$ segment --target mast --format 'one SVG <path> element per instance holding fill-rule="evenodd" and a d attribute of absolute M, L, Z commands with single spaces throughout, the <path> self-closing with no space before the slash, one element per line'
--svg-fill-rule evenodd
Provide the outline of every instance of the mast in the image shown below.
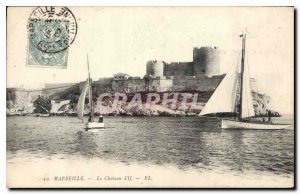
<path fill-rule="evenodd" d="M 246 36 L 246 32 L 245 34 L 240 35 L 240 37 L 243 37 L 242 42 L 242 50 L 241 67 L 241 74 L 240 87 L 241 85 L 240 92 L 240 98 L 239 115 L 239 119 L 243 118 L 242 117 L 242 105 L 243 101 L 242 100 L 243 92 L 244 70 L 245 53 Z"/>
<path fill-rule="evenodd" d="M 93 106 L 92 91 L 92 79 L 90 78 L 89 63 L 88 54 L 87 57 L 87 61 L 88 71 L 88 75 L 89 91 L 89 98 L 90 114 L 91 122 L 95 121 L 94 120 L 94 113 Z"/>

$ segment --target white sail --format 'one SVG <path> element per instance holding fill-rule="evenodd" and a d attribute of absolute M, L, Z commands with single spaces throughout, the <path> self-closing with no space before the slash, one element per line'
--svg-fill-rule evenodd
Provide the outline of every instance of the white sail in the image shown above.
<path fill-rule="evenodd" d="M 77 111 L 78 117 L 79 119 L 83 120 L 83 118 L 84 105 L 86 94 L 89 87 L 89 81 L 87 80 L 82 91 L 78 101 L 77 107 Z"/>
<path fill-rule="evenodd" d="M 238 72 L 238 67 L 239 66 L 235 65 L 231 67 L 231 68 L 213 94 L 200 113 L 199 116 L 215 113 L 228 113 L 235 112 L 235 108 L 236 92 L 237 88 Z"/>
<path fill-rule="evenodd" d="M 244 66 L 243 83 L 242 101 L 241 110 L 241 118 L 244 118 L 256 116 L 255 115 L 253 104 L 253 99 L 251 90 L 250 85 L 249 68 L 246 62 Z"/>

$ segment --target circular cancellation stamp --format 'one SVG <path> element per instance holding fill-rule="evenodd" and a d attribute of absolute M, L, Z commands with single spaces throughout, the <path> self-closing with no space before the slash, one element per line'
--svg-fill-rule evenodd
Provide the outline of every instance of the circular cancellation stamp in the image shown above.
<path fill-rule="evenodd" d="M 29 34 L 29 39 L 32 44 L 39 50 L 48 53 L 56 53 L 64 50 L 68 48 L 70 44 L 74 42 L 77 32 L 77 23 L 75 18 L 72 12 L 68 8 L 64 7 L 58 7 L 48 6 L 46 7 L 39 7 L 34 10 L 31 14 L 29 18 L 28 28 Z"/>

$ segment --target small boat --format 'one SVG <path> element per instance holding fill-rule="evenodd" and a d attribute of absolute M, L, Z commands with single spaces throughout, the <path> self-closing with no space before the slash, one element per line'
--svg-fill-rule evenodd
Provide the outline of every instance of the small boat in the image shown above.
<path fill-rule="evenodd" d="M 270 130 L 274 130 L 283 129 L 288 127 L 291 125 L 281 124 L 277 124 L 267 123 L 269 124 L 262 123 L 258 123 L 243 121 L 244 122 L 230 120 L 222 119 L 222 122 L 221 127 L 224 129 L 259 129 Z"/>
<path fill-rule="evenodd" d="M 245 54 L 246 34 L 243 34 L 239 37 L 242 37 L 242 52 L 241 63 L 232 67 L 228 72 L 213 94 L 200 113 L 199 116 L 212 116 L 212 115 L 220 117 L 231 115 L 231 119 L 222 118 L 221 125 L 222 129 L 265 129 L 267 130 L 284 129 L 292 125 L 287 124 L 276 124 L 264 122 L 258 122 L 253 120 L 255 114 L 253 104 L 252 92 L 250 86 L 250 82 L 249 69 L 245 61 Z M 239 68 L 240 70 L 240 77 L 239 74 Z"/>
<path fill-rule="evenodd" d="M 92 79 L 90 78 L 89 65 L 88 57 L 87 56 L 88 73 L 88 77 L 80 96 L 78 101 L 77 108 L 77 112 L 78 118 L 84 122 L 83 115 L 84 117 L 84 111 L 85 99 L 88 92 L 89 96 L 88 94 L 89 100 L 89 118 L 87 123 L 85 123 L 85 130 L 88 131 L 94 132 L 96 131 L 103 130 L 104 126 L 103 118 L 102 115 L 100 115 L 98 121 L 96 118 L 95 120 L 94 111 L 92 96 Z"/>

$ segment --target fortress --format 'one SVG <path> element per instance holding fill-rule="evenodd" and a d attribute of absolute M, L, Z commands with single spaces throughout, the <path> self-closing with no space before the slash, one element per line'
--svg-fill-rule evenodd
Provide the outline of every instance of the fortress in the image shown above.
<path fill-rule="evenodd" d="M 93 95 L 98 96 L 104 93 L 110 93 L 114 95 L 116 93 L 126 93 L 132 95 L 135 93 L 143 93 L 143 96 L 149 92 L 156 92 L 161 94 L 165 93 L 186 93 L 199 94 L 198 102 L 203 103 L 207 101 L 223 79 L 225 74 L 220 75 L 220 53 L 218 48 L 214 47 L 193 48 L 193 62 L 175 62 L 167 63 L 163 61 L 151 60 L 146 63 L 146 75 L 142 78 L 122 73 L 118 73 L 113 76 L 115 77 L 101 78 L 97 81 L 93 81 Z M 16 88 L 7 89 L 7 102 L 9 107 L 13 107 L 16 109 L 26 109 L 30 113 L 29 108 L 25 107 L 32 107 L 32 102 L 40 95 L 53 100 L 70 100 L 74 103 L 80 94 L 84 86 L 85 81 L 79 83 L 48 84 L 41 90 L 36 92 L 28 91 L 21 91 Z M 255 79 L 251 79 L 251 88 L 254 101 L 254 106 L 257 112 L 263 112 L 270 99 L 266 96 L 257 91 Z"/>
<path fill-rule="evenodd" d="M 146 62 L 146 74 L 143 78 L 137 77 L 132 77 L 126 74 L 117 74 L 112 78 L 101 78 L 97 81 L 94 82 L 94 88 L 96 93 L 111 92 L 122 92 L 126 93 L 143 92 L 171 92 L 194 91 L 214 91 L 225 75 L 220 75 L 220 60 L 219 49 L 216 47 L 202 47 L 193 49 L 193 62 L 175 62 L 167 63 L 163 61 L 153 60 Z M 84 87 L 82 83 L 80 87 Z"/>
<path fill-rule="evenodd" d="M 213 92 L 218 86 L 226 74 L 220 75 L 220 50 L 216 47 L 201 47 L 193 49 L 193 62 L 175 62 L 167 63 L 163 61 L 151 60 L 146 63 L 146 73 L 143 78 L 127 75 L 129 74 L 119 73 L 115 74 L 114 77 L 102 78 L 93 82 L 93 94 L 122 92 L 123 93 L 150 92 Z M 42 94 L 46 96 L 60 95 L 60 92 L 66 92 L 66 87 L 59 87 L 65 85 L 47 84 Z M 72 87 L 67 90 L 77 90 L 81 91 L 85 83 L 80 81 L 79 85 Z M 253 78 L 251 82 L 252 91 L 256 91 L 255 80 Z M 52 88 L 58 88 L 53 90 Z"/>
<path fill-rule="evenodd" d="M 224 77 L 225 75 L 220 75 L 220 62 L 219 49 L 215 47 L 202 47 L 193 49 L 193 62 L 175 62 L 167 63 L 163 61 L 151 60 L 146 63 L 146 73 L 143 78 L 135 77 L 122 73 L 115 74 L 114 77 L 102 78 L 96 81 L 93 81 L 93 94 L 99 94 L 108 92 L 112 93 L 117 92 L 129 93 L 142 92 L 189 92 L 196 91 L 201 92 L 210 91 L 214 91 Z M 45 86 L 39 94 L 51 98 L 55 96 L 59 97 L 65 93 L 77 91 L 76 93 L 80 93 L 84 85 L 85 81 L 78 83 L 46 84 Z M 18 96 L 19 90 L 16 88 L 8 89 L 8 99 L 18 99 L 10 96 Z M 30 96 L 31 92 L 25 92 Z"/>
<path fill-rule="evenodd" d="M 217 47 L 203 47 L 199 48 L 193 48 L 193 62 L 177 62 L 167 63 L 163 61 L 155 61 L 157 60 L 147 62 L 147 67 L 146 74 L 150 76 L 162 78 L 164 77 L 183 76 L 187 76 L 202 77 L 204 76 L 211 77 L 214 75 L 220 75 L 220 58 L 219 51 Z"/>

